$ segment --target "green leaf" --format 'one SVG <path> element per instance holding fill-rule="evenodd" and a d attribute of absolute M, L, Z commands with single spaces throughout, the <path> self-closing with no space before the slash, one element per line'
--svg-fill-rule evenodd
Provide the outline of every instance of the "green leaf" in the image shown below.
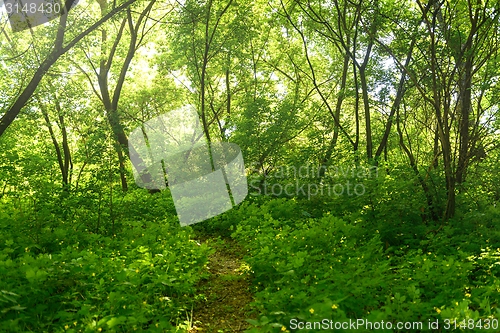
<path fill-rule="evenodd" d="M 257 320 L 251 319 L 246 319 L 246 321 L 252 325 L 257 326 L 261 325 L 259 324 L 261 323 Z"/>
<path fill-rule="evenodd" d="M 6 313 L 11 310 L 19 311 L 22 310 L 26 309 L 26 307 L 22 307 L 19 305 L 15 305 L 17 306 L 14 306 L 4 309 L 0 312 L 5 313 Z"/>
<path fill-rule="evenodd" d="M 108 324 L 109 328 L 112 328 L 118 325 L 125 323 L 127 319 L 125 316 L 121 316 L 119 317 L 115 317 L 107 321 L 107 326 Z"/>

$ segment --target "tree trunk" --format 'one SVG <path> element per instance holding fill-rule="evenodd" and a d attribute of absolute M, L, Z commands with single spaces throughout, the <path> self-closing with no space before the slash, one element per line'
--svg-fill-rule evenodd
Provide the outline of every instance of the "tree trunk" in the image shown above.
<path fill-rule="evenodd" d="M 342 106 L 343 101 L 345 97 L 345 93 L 347 77 L 349 66 L 349 56 L 345 53 L 344 58 L 343 67 L 341 80 L 340 91 L 338 95 L 336 104 L 335 113 L 335 119 L 340 119 L 340 114 Z M 340 128 L 336 123 L 334 129 L 333 136 L 329 146 L 321 163 L 321 166 L 319 170 L 319 179 L 322 179 L 324 177 L 328 163 L 336 146 L 338 140 Z"/>
<path fill-rule="evenodd" d="M 379 158 L 384 151 L 386 155 L 388 138 L 390 133 L 396 111 L 399 110 L 401 103 L 405 90 L 405 81 L 406 73 L 402 69 L 397 91 L 396 96 L 392 105 L 391 109 L 382 139 L 377 150 L 375 154 L 375 165 L 378 165 Z M 408 67 L 409 63 L 410 63 L 416 39 L 414 38 L 411 43 L 406 58 L 404 67 Z"/>

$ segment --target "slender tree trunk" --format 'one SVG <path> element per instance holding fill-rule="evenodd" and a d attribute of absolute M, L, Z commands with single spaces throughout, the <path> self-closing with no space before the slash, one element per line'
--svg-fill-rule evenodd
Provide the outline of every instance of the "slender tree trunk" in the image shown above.
<path fill-rule="evenodd" d="M 68 184 L 68 179 L 63 156 L 60 146 L 53 129 L 52 124 L 50 120 L 48 112 L 43 104 L 39 103 L 40 108 L 42 112 L 46 125 L 49 131 L 50 136 L 56 152 L 56 155 L 62 179 L 63 187 L 64 189 Z"/>
<path fill-rule="evenodd" d="M 419 172 L 417 162 L 415 157 L 413 153 L 406 145 L 404 141 L 404 138 L 400 123 L 401 119 L 399 115 L 399 108 L 397 111 L 397 119 L 396 123 L 397 130 L 399 137 L 399 142 L 400 146 L 403 150 L 409 159 L 410 165 L 421 186 L 425 196 L 426 200 L 427 206 L 431 215 L 431 220 L 438 220 L 438 216 L 436 212 L 436 208 L 434 202 L 430 189 L 428 185 Z"/>
<path fill-rule="evenodd" d="M 365 126 L 366 150 L 367 158 L 370 162 L 373 158 L 373 145 L 372 140 L 371 121 L 370 108 L 368 94 L 368 88 L 366 78 L 366 74 L 365 67 L 361 66 L 359 70 L 359 74 L 362 91 L 362 95 L 364 108 Z"/>
<path fill-rule="evenodd" d="M 62 137 L 62 147 L 64 155 L 63 167 L 66 180 L 63 182 L 65 191 L 69 191 L 69 186 L 71 183 L 71 179 L 73 167 L 69 145 L 67 129 L 65 123 L 63 112 L 58 98 L 56 96 L 55 101 L 55 106 L 58 113 L 58 121 L 59 119 L 58 125 L 61 131 Z"/>
<path fill-rule="evenodd" d="M 439 134 L 437 126 L 436 126 L 433 143 L 433 150 L 434 158 L 432 164 L 433 168 L 437 168 L 439 165 L 439 158 L 438 160 L 439 152 Z"/>
<path fill-rule="evenodd" d="M 355 123 L 355 138 L 353 147 L 353 151 L 355 156 L 356 161 L 356 165 L 358 162 L 358 157 L 357 153 L 359 148 L 360 134 L 360 125 L 359 106 L 359 102 L 360 98 L 359 93 L 359 86 L 357 70 L 356 66 L 353 62 L 353 71 L 355 90 L 355 105 L 354 109 Z"/>
<path fill-rule="evenodd" d="M 459 135 L 460 139 L 459 148 L 459 155 L 456 176 L 456 180 L 458 184 L 462 184 L 465 180 L 468 163 L 470 157 L 469 150 L 470 133 L 469 130 L 470 126 L 471 100 L 472 64 L 472 55 L 469 55 L 464 65 L 464 73 L 460 83 L 460 101 L 459 105 L 460 115 L 460 122 Z"/>
<path fill-rule="evenodd" d="M 128 190 L 128 185 L 125 166 L 126 160 L 126 154 L 137 161 L 143 161 L 135 150 L 129 151 L 128 143 L 128 139 L 123 127 L 118 110 L 118 106 L 126 75 L 137 49 L 138 33 L 144 19 L 146 19 L 156 0 L 151 0 L 144 10 L 140 14 L 134 26 L 131 9 L 127 9 L 127 17 L 123 20 L 116 38 L 109 52 L 106 46 L 107 40 L 107 33 L 105 29 L 102 30 L 101 43 L 101 59 L 99 67 L 98 82 L 101 94 L 100 98 L 106 111 L 106 117 L 113 133 L 115 143 L 114 145 L 118 158 L 120 177 L 123 192 Z M 124 30 L 127 23 L 130 35 L 130 39 L 126 56 L 120 70 L 116 85 L 111 95 L 108 81 L 108 77 L 117 48 L 120 41 L 123 36 Z M 108 6 L 107 0 L 98 0 L 103 15 L 107 12 Z M 148 173 L 141 173 L 144 182 L 147 183 L 152 179 Z"/>
<path fill-rule="evenodd" d="M 71 161 L 71 153 L 69 147 L 67 132 L 64 121 L 64 117 L 60 106 L 59 101 L 56 96 L 55 101 L 55 107 L 59 115 L 58 118 L 58 125 L 61 131 L 62 135 L 62 141 L 61 146 L 56 137 L 48 111 L 45 105 L 39 101 L 38 102 L 39 106 L 41 110 L 53 144 L 55 150 L 58 163 L 61 174 L 63 191 L 69 191 L 69 186 L 71 182 L 70 173 L 72 169 L 73 165 Z"/>
<path fill-rule="evenodd" d="M 441 114 L 439 104 L 435 105 L 437 120 L 439 137 L 440 139 L 443 157 L 443 164 L 445 175 L 447 198 L 444 215 L 443 217 L 445 221 L 454 216 L 455 212 L 455 188 L 456 182 L 455 175 L 453 171 L 453 162 L 448 121 L 449 107 L 446 103 L 444 103 L 443 114 Z"/>
<path fill-rule="evenodd" d="M 405 87 L 406 79 L 405 81 L 406 73 L 402 70 L 397 90 L 396 96 L 392 105 L 391 109 L 385 129 L 384 134 L 378 148 L 375 154 L 375 165 L 379 164 L 378 163 L 378 159 L 384 151 L 386 156 L 388 138 L 391 130 L 395 114 L 397 110 L 399 110 L 401 103 L 405 91 Z M 410 45 L 410 47 L 407 53 L 404 67 L 408 67 L 412 57 L 413 50 L 416 40 L 417 39 L 413 39 Z"/>
<path fill-rule="evenodd" d="M 335 119 L 340 119 L 340 115 L 343 101 L 345 97 L 345 93 L 347 77 L 349 66 L 349 56 L 345 53 L 344 57 L 342 74 L 340 87 L 340 91 L 338 95 L 335 110 Z M 319 179 L 323 178 L 326 171 L 327 165 L 330 160 L 337 143 L 339 135 L 340 130 L 339 126 L 335 123 L 332 139 L 325 154 L 320 166 L 319 175 Z"/>
<path fill-rule="evenodd" d="M 209 144 L 211 141 L 210 133 L 206 115 L 206 96 L 205 98 L 206 92 L 206 75 L 208 63 L 209 41 L 209 22 L 210 12 L 212 1 L 209 1 L 205 34 L 205 43 L 202 63 L 200 83 L 200 100 L 201 116 L 203 128 L 206 137 Z"/>

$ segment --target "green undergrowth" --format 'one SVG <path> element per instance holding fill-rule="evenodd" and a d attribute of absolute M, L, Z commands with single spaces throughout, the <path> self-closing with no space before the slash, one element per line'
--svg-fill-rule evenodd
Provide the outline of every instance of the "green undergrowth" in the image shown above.
<path fill-rule="evenodd" d="M 458 330 L 478 332 L 497 332 L 500 318 L 500 249 L 497 242 L 499 234 L 490 229 L 496 223 L 497 209 L 483 218 L 482 225 L 460 231 L 460 226 L 472 221 L 451 222 L 436 233 L 430 232 L 438 226 L 425 226 L 424 237 L 417 239 L 406 236 L 409 242 L 396 241 L 383 234 L 375 223 L 349 217 L 339 218 L 327 211 L 320 217 L 313 217 L 306 209 L 308 204 L 282 198 L 244 203 L 237 209 L 227 213 L 215 225 L 229 226 L 235 239 L 246 246 L 248 253 L 244 260 L 251 265 L 255 295 L 253 306 L 258 319 L 249 321 L 255 326 L 250 332 L 294 331 L 302 324 L 331 320 L 330 324 L 362 319 L 373 322 L 423 322 L 423 329 L 378 329 L 383 332 L 447 331 L 445 325 L 455 323 Z M 370 332 L 371 330 L 362 325 L 334 331 Z M 402 224 L 400 230 L 390 230 L 396 235 L 411 229 Z M 439 322 L 439 329 L 428 329 L 428 322 Z M 301 332 L 317 332 L 319 327 L 309 329 L 305 325 Z M 398 242 L 399 246 L 386 246 Z"/>
<path fill-rule="evenodd" d="M 207 262 L 214 249 L 205 243 L 196 241 L 201 235 L 217 237 L 232 236 L 241 246 L 251 285 L 250 332 L 318 332 L 318 327 L 308 326 L 318 323 L 333 325 L 362 319 L 374 323 L 421 322 L 422 329 L 381 328 L 378 332 L 448 332 L 452 324 L 458 331 L 481 332 L 500 332 L 500 209 L 492 206 L 478 213 L 466 209 L 444 225 L 420 218 L 418 205 L 390 208 L 376 203 L 367 205 L 354 201 L 350 210 L 348 198 L 315 198 L 307 200 L 285 198 L 251 197 L 234 209 L 191 227 L 180 227 L 168 192 L 150 194 L 138 189 L 120 196 L 91 196 L 91 191 L 66 197 L 59 206 L 57 196 L 33 197 L 34 201 L 3 200 L 0 205 L 0 332 L 186 332 L 193 328 L 193 309 L 207 300 L 198 285 L 208 278 Z M 332 329 L 328 326 L 329 331 L 371 332 L 364 326 Z M 439 328 L 429 328 L 429 323 L 439 323 Z"/>
<path fill-rule="evenodd" d="M 111 234 L 111 220 L 101 216 L 101 227 L 108 231 L 96 230 L 98 221 L 96 212 L 87 214 L 87 219 L 76 220 L 51 228 L 50 221 L 57 218 L 49 212 L 38 212 L 38 219 L 14 221 L 7 205 L 0 215 L 2 237 L 0 244 L 0 332 L 181 332 L 191 324 L 189 316 L 196 301 L 202 296 L 197 293 L 196 286 L 199 280 L 203 278 L 210 248 L 193 240 L 194 234 L 190 227 L 181 228 L 175 218 L 160 211 L 153 220 L 150 215 L 155 206 L 162 207 L 161 200 L 150 202 L 150 208 L 143 208 L 144 214 L 140 211 L 140 205 L 130 205 L 137 193 L 123 199 L 123 205 L 115 205 L 115 214 L 122 217 L 116 224 L 115 235 Z M 74 212 L 78 217 L 81 208 L 74 205 Z M 40 223 L 41 229 L 29 227 Z"/>

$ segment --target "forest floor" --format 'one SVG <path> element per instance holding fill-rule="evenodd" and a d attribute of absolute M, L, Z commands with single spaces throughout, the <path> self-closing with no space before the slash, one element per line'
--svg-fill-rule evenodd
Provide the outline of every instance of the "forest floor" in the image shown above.
<path fill-rule="evenodd" d="M 206 298 L 195 307 L 192 320 L 193 324 L 193 329 L 189 332 L 197 332 L 197 331 L 209 333 L 243 332 L 250 326 L 246 320 L 250 317 L 249 310 L 249 303 L 253 301 L 253 297 L 250 291 L 249 266 L 243 260 L 244 250 L 234 241 L 230 239 L 205 238 L 200 240 L 202 242 L 208 242 L 217 250 L 209 258 L 208 270 L 210 275 L 207 280 L 202 280 L 198 287 L 200 293 L 204 294 Z"/>

